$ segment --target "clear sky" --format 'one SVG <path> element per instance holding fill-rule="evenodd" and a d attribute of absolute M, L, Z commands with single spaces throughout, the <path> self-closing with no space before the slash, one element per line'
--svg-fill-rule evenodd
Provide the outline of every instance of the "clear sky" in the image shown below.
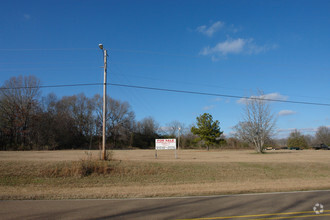
<path fill-rule="evenodd" d="M 214 1 L 169 1 L 124 1 L 79 0 L 29 1 L 3 0 L 0 4 L 0 84 L 12 76 L 27 75 L 34 75 L 40 79 L 42 85 L 51 85 L 85 83 L 103 83 L 103 63 L 102 52 L 97 45 L 102 42 L 109 54 L 108 82 L 141 86 L 242 96 L 251 96 L 261 89 L 270 98 L 293 101 L 330 103 L 330 0 L 306 0 Z M 205 112 L 211 113 L 215 119 L 219 120 L 221 128 L 226 134 L 230 134 L 234 125 L 241 119 L 243 106 L 239 99 L 166 92 L 109 86 L 108 94 L 113 98 L 129 102 L 138 120 L 150 115 L 163 126 L 172 121 L 177 120 L 189 125 L 195 122 L 196 116 Z M 312 134 L 319 125 L 330 126 L 330 106 L 303 105 L 286 103 L 271 103 L 272 109 L 278 118 L 277 123 L 280 136 L 285 136 L 293 129 L 298 128 L 304 133 Z M 42 96 L 54 91 L 59 97 L 81 93 L 90 97 L 97 93 L 102 94 L 102 86 L 47 88 L 42 89 Z"/>

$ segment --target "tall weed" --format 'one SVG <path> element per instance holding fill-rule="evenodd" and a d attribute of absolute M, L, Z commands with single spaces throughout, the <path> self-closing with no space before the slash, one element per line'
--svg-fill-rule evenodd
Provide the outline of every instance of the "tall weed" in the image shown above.
<path fill-rule="evenodd" d="M 110 161 L 104 161 L 93 159 L 80 159 L 82 160 L 60 163 L 56 164 L 55 166 L 51 166 L 46 168 L 42 171 L 42 175 L 44 176 L 51 177 L 84 177 L 92 175 L 104 175 L 109 174 L 113 171 L 113 166 Z"/>

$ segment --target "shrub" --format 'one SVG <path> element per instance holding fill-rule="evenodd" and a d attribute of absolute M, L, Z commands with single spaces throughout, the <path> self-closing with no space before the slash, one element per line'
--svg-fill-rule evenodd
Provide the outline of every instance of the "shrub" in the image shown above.
<path fill-rule="evenodd" d="M 69 162 L 59 163 L 54 166 L 49 167 L 45 168 L 42 172 L 42 175 L 49 177 L 84 177 L 92 175 L 103 175 L 110 174 L 113 169 L 113 166 L 110 161 L 104 161 L 93 159 L 82 159 L 79 161 L 73 161 Z"/>

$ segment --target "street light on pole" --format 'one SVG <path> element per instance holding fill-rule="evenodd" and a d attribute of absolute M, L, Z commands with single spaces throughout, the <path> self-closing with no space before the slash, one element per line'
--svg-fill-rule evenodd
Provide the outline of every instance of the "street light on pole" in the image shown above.
<path fill-rule="evenodd" d="M 106 160 L 106 146 L 105 148 L 106 142 L 106 134 L 105 136 L 106 130 L 106 93 L 107 75 L 107 50 L 103 48 L 103 44 L 99 44 L 99 48 L 103 51 L 104 61 L 104 76 L 103 93 L 103 118 L 102 135 L 102 145 L 101 160 Z"/>

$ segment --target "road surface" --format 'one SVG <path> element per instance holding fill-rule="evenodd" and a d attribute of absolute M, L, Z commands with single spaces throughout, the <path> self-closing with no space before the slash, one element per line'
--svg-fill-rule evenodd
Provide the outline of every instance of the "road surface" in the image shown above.
<path fill-rule="evenodd" d="M 330 190 L 328 191 L 292 192 L 288 193 L 274 193 L 252 194 L 220 196 L 191 197 L 175 198 L 132 199 L 94 200 L 39 200 L 35 201 L 31 200 L 15 201 L 0 201 L 0 219 L 318 219 L 316 220 L 330 219 Z"/>

